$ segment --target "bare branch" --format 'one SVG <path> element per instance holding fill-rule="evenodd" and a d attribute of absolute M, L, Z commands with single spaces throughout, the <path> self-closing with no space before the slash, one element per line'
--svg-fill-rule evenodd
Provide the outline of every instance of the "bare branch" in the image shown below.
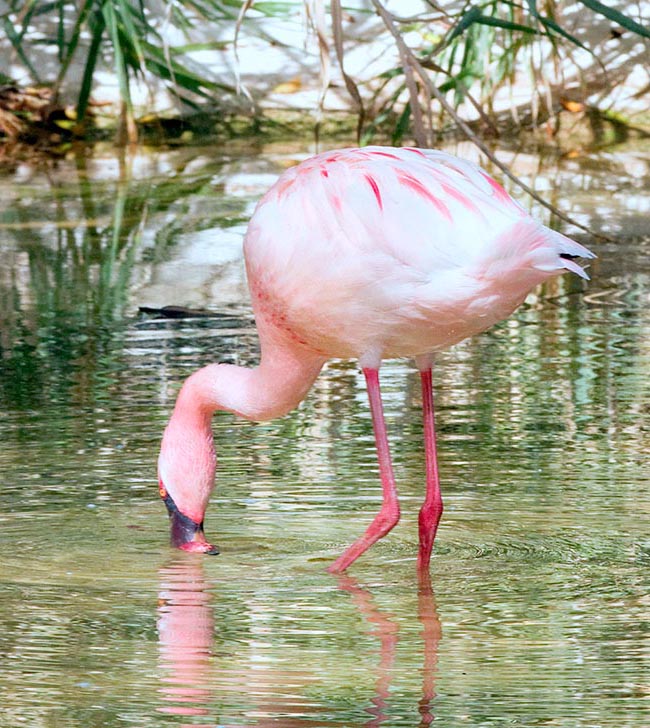
<path fill-rule="evenodd" d="M 393 18 L 379 0 L 372 0 L 374 6 L 385 25 L 395 39 L 405 77 L 406 86 L 409 92 L 411 111 L 413 119 L 414 135 L 417 144 L 425 147 L 430 145 L 430 136 L 425 128 L 422 113 L 417 85 L 415 80 L 412 61 L 416 60 L 395 25 Z"/>
<path fill-rule="evenodd" d="M 592 235 L 607 238 L 601 234 L 594 233 L 590 229 L 562 211 L 546 200 L 510 170 L 507 164 L 500 161 L 456 111 L 431 79 L 425 69 L 411 50 L 407 45 L 396 27 L 390 14 L 379 0 L 372 0 L 386 27 L 393 36 L 405 69 L 415 71 L 423 84 L 429 91 L 430 95 L 435 98 L 444 110 L 454 121 L 463 134 L 497 167 L 510 179 L 536 201 L 566 223 L 574 226 Z M 417 140 L 417 126 L 416 128 L 416 142 Z M 412 112 L 414 107 L 412 103 Z"/>
<path fill-rule="evenodd" d="M 355 82 L 345 71 L 344 66 L 343 34 L 342 15 L 340 0 L 331 0 L 331 6 L 332 26 L 336 56 L 348 92 L 354 101 L 356 105 L 359 117 L 357 128 L 357 139 L 360 139 L 363 125 L 365 118 L 365 112 L 362 98 Z"/>

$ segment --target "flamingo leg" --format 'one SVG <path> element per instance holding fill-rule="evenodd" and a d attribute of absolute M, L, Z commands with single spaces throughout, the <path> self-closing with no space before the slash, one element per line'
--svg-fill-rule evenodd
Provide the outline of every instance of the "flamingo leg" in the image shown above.
<path fill-rule="evenodd" d="M 443 508 L 438 471 L 435 429 L 434 409 L 431 366 L 420 370 L 422 390 L 424 430 L 426 474 L 426 497 L 419 514 L 419 538 L 418 571 L 428 571 L 432 549 Z"/>
<path fill-rule="evenodd" d="M 381 509 L 363 535 L 352 544 L 327 570 L 332 573 L 340 573 L 346 569 L 373 544 L 388 533 L 399 521 L 400 513 L 384 417 L 379 380 L 379 370 L 375 368 L 364 368 L 363 372 L 366 380 L 376 444 L 382 488 L 383 500 Z"/>

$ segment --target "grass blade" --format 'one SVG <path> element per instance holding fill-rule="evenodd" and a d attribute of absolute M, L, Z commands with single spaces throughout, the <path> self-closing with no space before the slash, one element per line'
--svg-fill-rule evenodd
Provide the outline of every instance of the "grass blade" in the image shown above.
<path fill-rule="evenodd" d="M 565 38 L 575 45 L 587 51 L 593 55 L 593 52 L 579 40 L 550 18 L 543 16 L 538 10 L 536 0 L 528 0 L 528 5 L 531 13 L 545 28 L 548 32 L 550 31 Z"/>
<path fill-rule="evenodd" d="M 483 25 L 502 28 L 507 30 L 525 33 L 528 34 L 540 34 L 540 31 L 533 27 L 510 21 L 501 19 L 497 17 L 484 15 L 479 15 L 481 16 L 474 21 Z"/>
<path fill-rule="evenodd" d="M 21 61 L 29 71 L 35 83 L 40 84 L 41 82 L 40 76 L 26 54 L 22 44 L 22 39 L 15 31 L 13 23 L 9 18 L 5 16 L 2 21 L 2 22 L 6 35 Z"/>
<path fill-rule="evenodd" d="M 475 22 L 482 16 L 481 10 L 475 6 L 465 13 L 453 28 L 445 43 L 451 43 L 452 41 L 463 33 Z"/>
<path fill-rule="evenodd" d="M 139 40 L 139 36 L 144 36 L 147 28 L 147 24 L 144 15 L 136 16 L 145 27 L 136 29 L 133 23 L 132 16 L 136 14 L 135 9 L 124 0 L 115 0 L 116 4 L 117 18 L 123 26 L 123 38 L 128 41 L 127 45 L 131 47 L 137 60 L 137 65 L 142 67 L 144 60 L 144 55 Z"/>
<path fill-rule="evenodd" d="M 87 21 L 93 0 L 85 0 L 75 21 L 70 38 L 67 44 L 66 52 L 64 56 L 61 60 L 61 65 L 54 85 L 55 93 L 57 93 L 60 86 L 66 75 L 77 49 L 83 28 Z"/>
<path fill-rule="evenodd" d="M 391 143 L 397 146 L 403 144 L 404 137 L 408 130 L 411 113 L 411 107 L 410 102 L 407 102 L 402 112 L 398 118 L 395 127 L 391 136 Z"/>
<path fill-rule="evenodd" d="M 85 114 L 87 109 L 91 91 L 94 72 L 99 55 L 105 28 L 105 22 L 104 17 L 101 11 L 96 11 L 91 17 L 90 25 L 91 35 L 91 41 L 86 60 L 82 82 L 77 102 L 77 117 L 80 123 L 84 120 Z"/>
<path fill-rule="evenodd" d="M 646 27 L 638 23 L 617 10 L 607 6 L 597 0 L 579 0 L 582 4 L 598 14 L 599 14 L 618 24 L 624 28 L 638 35 L 648 38 L 650 38 L 650 30 Z"/>

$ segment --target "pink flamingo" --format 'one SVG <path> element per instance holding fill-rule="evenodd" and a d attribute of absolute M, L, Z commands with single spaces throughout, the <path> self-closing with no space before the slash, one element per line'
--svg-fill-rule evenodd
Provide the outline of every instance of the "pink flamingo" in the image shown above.
<path fill-rule="evenodd" d="M 284 172 L 260 201 L 252 217 L 243 243 L 247 273 L 261 348 L 261 363 L 253 369 L 214 363 L 195 372 L 184 382 L 162 441 L 158 465 L 160 493 L 170 513 L 172 545 L 191 552 L 219 553 L 204 537 L 203 522 L 217 467 L 210 419 L 216 410 L 224 410 L 258 422 L 285 415 L 302 401 L 328 358 L 358 358 L 366 379 L 376 443 L 383 497 L 381 509 L 365 532 L 328 569 L 340 573 L 397 524 L 400 513 L 385 426 L 378 371 L 383 358 L 413 356 L 421 378 L 423 406 L 426 477 L 426 495 L 419 516 L 419 571 L 428 570 L 432 547 L 443 508 L 437 466 L 432 385 L 432 364 L 435 353 L 486 329 L 511 314 L 534 286 L 567 269 L 587 279 L 587 274 L 573 259 L 596 257 L 583 246 L 537 222 L 480 168 L 441 151 L 371 147 L 321 153 Z"/>

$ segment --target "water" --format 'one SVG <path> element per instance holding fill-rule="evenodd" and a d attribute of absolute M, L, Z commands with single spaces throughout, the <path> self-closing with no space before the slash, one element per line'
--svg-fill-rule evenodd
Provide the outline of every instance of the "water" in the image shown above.
<path fill-rule="evenodd" d="M 214 419 L 220 458 L 219 484 L 206 519 L 206 534 L 222 548 L 220 557 L 194 557 L 168 549 L 166 516 L 156 494 L 155 465 L 158 442 L 180 381 L 198 366 L 213 360 L 252 364 L 258 356 L 241 263 L 241 235 L 256 200 L 283 167 L 307 148 L 274 146 L 254 151 L 239 148 L 151 150 L 121 161 L 109 152 L 2 170 L 0 220 L 0 442 L 0 726 L 428 726 L 535 726 L 645 728 L 650 724 L 650 496 L 648 469 L 650 344 L 649 148 L 617 148 L 579 160 L 516 155 L 516 168 L 564 210 L 618 239 L 613 243 L 577 236 L 599 254 L 588 286 L 568 275 L 535 293 L 511 320 L 441 356 L 435 371 L 441 470 L 446 507 L 432 563 L 432 585 L 418 584 L 414 568 L 417 513 L 423 490 L 418 378 L 407 361 L 386 362 L 381 378 L 403 509 L 401 524 L 342 577 L 330 577 L 324 568 L 365 528 L 380 502 L 374 452 L 362 378 L 352 362 L 332 362 L 298 411 L 273 423 L 251 424 L 220 414 Z M 210 309 L 216 317 L 161 321 L 137 313 L 138 306 L 167 304 Z"/>

